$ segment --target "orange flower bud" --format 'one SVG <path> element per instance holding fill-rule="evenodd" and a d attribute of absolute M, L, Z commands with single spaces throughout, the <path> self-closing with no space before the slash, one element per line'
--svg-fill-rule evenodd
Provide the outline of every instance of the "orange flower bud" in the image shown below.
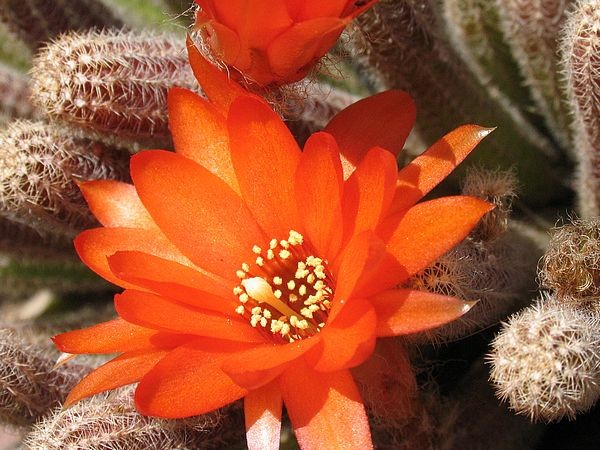
<path fill-rule="evenodd" d="M 196 26 L 205 42 L 215 57 L 238 72 L 240 77 L 262 86 L 277 85 L 294 82 L 304 78 L 318 60 L 333 46 L 345 27 L 351 20 L 373 4 L 378 0 L 334 0 L 323 2 L 319 0 L 232 0 L 228 1 L 204 0 L 195 0 L 201 8 L 197 13 Z"/>

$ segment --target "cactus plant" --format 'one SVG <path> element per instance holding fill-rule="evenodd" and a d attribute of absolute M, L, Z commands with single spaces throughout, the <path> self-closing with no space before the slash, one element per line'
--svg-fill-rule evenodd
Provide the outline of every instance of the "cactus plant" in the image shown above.
<path fill-rule="evenodd" d="M 197 85 L 186 59 L 184 42 L 175 36 L 123 31 L 90 32 L 82 34 L 65 34 L 37 55 L 33 63 L 32 78 L 33 101 L 53 119 L 59 119 L 93 132 L 97 137 L 110 136 L 113 142 L 124 140 L 148 141 L 153 138 L 164 144 L 168 141 L 167 110 L 167 90 L 174 85 L 191 88 Z"/>

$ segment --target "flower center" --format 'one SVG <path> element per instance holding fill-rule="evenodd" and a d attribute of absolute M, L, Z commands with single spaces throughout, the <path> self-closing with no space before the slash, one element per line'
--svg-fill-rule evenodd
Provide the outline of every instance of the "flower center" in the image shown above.
<path fill-rule="evenodd" d="M 313 255 L 313 251 L 300 233 L 290 230 L 287 240 L 272 239 L 266 250 L 256 245 L 252 248 L 256 258 L 253 264 L 243 263 L 241 269 L 236 272 L 241 283 L 233 289 L 234 294 L 238 297 L 240 304 L 236 309 L 237 313 L 247 318 L 252 326 L 263 330 L 278 342 L 291 342 L 313 336 L 325 326 L 331 304 L 333 280 L 328 268 L 328 262 Z"/>

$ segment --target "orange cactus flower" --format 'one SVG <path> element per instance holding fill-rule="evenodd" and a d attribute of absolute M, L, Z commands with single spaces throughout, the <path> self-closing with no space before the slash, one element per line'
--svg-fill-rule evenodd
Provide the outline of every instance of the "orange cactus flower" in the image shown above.
<path fill-rule="evenodd" d="M 365 1 L 347 0 L 274 0 L 230 0 L 226 1 L 212 0 L 195 0 L 201 8 L 196 17 L 196 26 L 214 56 L 231 68 L 235 68 L 240 76 L 261 86 L 276 85 L 294 82 L 304 78 L 317 61 L 332 47 L 346 26 L 358 15 L 370 7 L 376 0 Z"/>
<path fill-rule="evenodd" d="M 396 158 L 413 124 L 416 109 L 404 92 L 391 91 L 357 102 L 334 117 L 324 131 L 312 135 L 302 152 L 281 120 L 264 101 L 247 93 L 210 64 L 191 46 L 191 61 L 208 101 L 187 90 L 175 88 L 169 93 L 169 115 L 176 153 L 153 149 L 136 154 L 130 162 L 133 185 L 106 180 L 83 183 L 81 188 L 93 213 L 104 227 L 82 232 L 74 242 L 81 259 L 101 276 L 126 290 L 114 298 L 118 319 L 55 336 L 55 344 L 64 353 L 117 353 L 121 354 L 86 376 L 70 393 L 66 405 L 99 392 L 138 382 L 134 400 L 141 414 L 170 418 L 199 415 L 244 398 L 248 446 L 252 449 L 278 448 L 282 406 L 286 408 L 301 448 L 372 448 L 365 408 L 350 368 L 364 367 L 367 374 L 381 373 L 380 364 L 367 364 L 377 338 L 407 334 L 438 326 L 464 314 L 472 304 L 455 298 L 402 288 L 404 282 L 460 242 L 492 205 L 468 196 L 445 197 L 417 203 L 473 149 L 491 130 L 468 124 L 450 133 L 398 172 Z M 397 357 L 400 371 L 407 371 L 407 358 Z"/>

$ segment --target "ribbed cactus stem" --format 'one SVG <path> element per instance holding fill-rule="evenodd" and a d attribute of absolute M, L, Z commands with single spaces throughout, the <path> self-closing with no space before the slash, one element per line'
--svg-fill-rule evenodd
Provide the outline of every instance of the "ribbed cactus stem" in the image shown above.
<path fill-rule="evenodd" d="M 152 139 L 168 141 L 167 93 L 171 85 L 197 89 L 197 83 L 188 64 L 185 48 L 185 39 L 169 35 L 156 35 L 145 32 L 106 31 L 100 32 L 92 31 L 83 34 L 70 33 L 59 38 L 38 54 L 34 62 L 32 72 L 32 100 L 52 118 L 65 121 L 91 131 L 110 136 L 115 139 L 141 141 Z"/>
<path fill-rule="evenodd" d="M 86 367 L 73 364 L 54 370 L 55 361 L 33 346 L 24 344 L 22 338 L 15 331 L 4 327 L 0 332 L 0 421 L 10 424 L 21 426 L 31 425 L 38 419 L 60 404 L 66 397 L 69 391 L 88 370 Z"/>
<path fill-rule="evenodd" d="M 523 119 L 540 120 L 539 116 L 530 114 L 532 99 L 526 86 L 524 86 L 518 70 L 518 66 L 502 36 L 496 4 L 492 1 L 486 0 L 442 0 L 442 16 L 445 26 L 445 30 L 454 49 L 487 92 L 501 107 L 511 114 L 523 114 Z"/>
<path fill-rule="evenodd" d="M 599 303 L 600 293 L 600 217 L 587 220 L 578 220 L 554 230 L 546 252 L 541 262 L 539 276 L 542 286 L 553 291 L 565 301 L 571 302 L 577 305 L 582 305 L 592 301 Z"/>
<path fill-rule="evenodd" d="M 598 56 L 600 49 L 600 9 L 596 0 L 581 0 L 576 3 L 575 7 L 568 17 L 561 36 L 561 62 L 566 81 L 567 93 L 573 116 L 572 127 L 574 152 L 578 161 L 578 170 L 576 186 L 581 217 L 588 218 L 600 215 L 600 60 Z"/>
<path fill-rule="evenodd" d="M 577 413 L 589 410 L 600 396 L 600 337 L 597 313 L 577 309 L 554 298 L 544 298 L 534 306 L 526 309 L 512 317 L 492 343 L 492 352 L 488 357 L 492 367 L 490 378 L 500 399 L 507 402 L 511 409 L 536 421 L 556 421 L 566 418 L 573 419 Z"/>
<path fill-rule="evenodd" d="M 71 0 L 3 0 L 0 4 L 0 21 L 4 22 L 10 30 L 14 33 L 33 50 L 62 33 L 71 30 L 84 30 L 90 28 L 108 28 L 113 27 L 120 28 L 124 24 L 99 0 L 79 0 L 75 2 Z"/>
<path fill-rule="evenodd" d="M 136 411 L 133 401 L 133 389 L 125 388 L 109 393 L 96 396 L 90 399 L 76 404 L 65 410 L 59 410 L 36 425 L 25 441 L 25 448 L 36 450 L 88 449 L 95 450 L 105 449 L 118 450 L 141 449 L 177 449 L 242 448 L 244 439 L 240 431 L 243 430 L 243 421 L 238 408 L 232 407 L 224 411 L 218 411 L 185 420 L 166 420 L 143 416 Z"/>
<path fill-rule="evenodd" d="M 88 139 L 74 137 L 72 132 L 40 122 L 19 121 L 14 122 L 0 134 L 0 215 L 9 219 L 52 234 L 60 233 L 71 236 L 80 231 L 96 224 L 75 182 L 81 180 L 108 178 L 113 179 L 124 179 L 128 177 L 127 156 L 125 151 L 108 147 Z"/>
<path fill-rule="evenodd" d="M 562 102 L 563 98 L 558 67 L 557 49 L 558 45 L 558 34 L 566 19 L 566 11 L 573 0 L 495 0 L 503 29 L 514 56 L 518 62 L 525 83 L 530 89 L 537 110 L 544 116 L 549 130 L 562 145 L 568 148 L 568 120 L 564 106 Z"/>
<path fill-rule="evenodd" d="M 488 126 L 499 126 L 492 139 L 479 146 L 473 154 L 473 159 L 489 165 L 507 168 L 515 165 L 517 175 L 522 186 L 522 198 L 532 203 L 543 204 L 564 194 L 564 178 L 555 164 L 560 157 L 550 141 L 523 119 L 515 107 L 513 115 L 499 109 L 487 98 L 485 90 L 481 88 L 439 35 L 432 0 L 383 0 L 357 19 L 367 39 L 366 55 L 369 63 L 376 68 L 388 87 L 405 89 L 415 98 L 418 113 L 417 122 L 425 137 L 432 141 L 460 123 L 474 122 Z"/>
<path fill-rule="evenodd" d="M 29 119 L 39 117 L 38 113 L 30 102 L 29 80 L 27 76 L 10 67 L 0 63 L 0 125 L 3 125 L 14 119 L 18 118 Z"/>

